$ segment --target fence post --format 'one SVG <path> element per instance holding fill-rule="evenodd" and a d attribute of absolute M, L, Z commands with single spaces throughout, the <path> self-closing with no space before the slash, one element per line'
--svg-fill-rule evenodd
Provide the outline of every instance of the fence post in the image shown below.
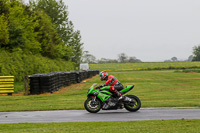
<path fill-rule="evenodd" d="M 28 80 L 29 82 L 29 78 L 30 77 L 26 76 L 24 78 L 24 83 L 25 95 L 28 95 L 29 93 L 29 87 L 28 82 L 29 84 Z"/>

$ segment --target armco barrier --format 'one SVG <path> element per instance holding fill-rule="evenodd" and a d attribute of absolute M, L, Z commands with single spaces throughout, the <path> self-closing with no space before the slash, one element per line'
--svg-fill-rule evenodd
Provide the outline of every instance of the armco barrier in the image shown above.
<path fill-rule="evenodd" d="M 81 82 L 86 79 L 96 75 L 99 74 L 99 70 L 90 70 L 86 71 L 68 71 L 56 72 L 40 74 L 36 74 L 29 76 L 30 94 L 39 94 L 47 92 L 53 93 L 51 92 L 57 91 L 62 87 L 71 85 L 72 84 L 80 83 Z"/>
<path fill-rule="evenodd" d="M 5 94 L 12 95 L 13 92 L 14 94 L 14 76 L 0 76 L 0 94 Z"/>

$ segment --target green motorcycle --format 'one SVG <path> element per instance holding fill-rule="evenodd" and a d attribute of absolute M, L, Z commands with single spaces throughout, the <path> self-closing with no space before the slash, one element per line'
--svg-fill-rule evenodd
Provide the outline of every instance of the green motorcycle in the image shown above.
<path fill-rule="evenodd" d="M 118 98 L 113 94 L 109 91 L 109 87 L 111 86 L 106 86 L 102 88 L 98 89 L 95 89 L 95 87 L 93 87 L 97 85 L 97 83 L 94 83 L 89 89 L 87 94 L 87 98 L 88 97 L 84 103 L 84 106 L 87 111 L 91 113 L 96 113 L 100 111 L 100 109 L 105 110 L 111 110 L 122 109 L 124 108 L 128 110 L 129 111 L 134 112 L 140 109 L 141 105 L 141 101 L 140 100 L 137 96 L 133 95 L 125 95 L 123 99 L 124 100 L 118 100 Z M 119 91 L 122 95 L 128 92 L 133 89 L 134 85 L 129 85 L 125 88 Z M 109 106 L 109 108 L 104 108 L 104 106 L 102 106 L 106 104 L 110 105 Z"/>

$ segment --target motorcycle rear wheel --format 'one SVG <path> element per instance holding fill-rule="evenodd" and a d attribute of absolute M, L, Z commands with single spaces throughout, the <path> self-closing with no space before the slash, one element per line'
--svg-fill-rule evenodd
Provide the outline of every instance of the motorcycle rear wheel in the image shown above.
<path fill-rule="evenodd" d="M 94 99 L 90 97 L 89 98 L 88 97 L 84 103 L 84 106 L 87 111 L 91 113 L 95 113 L 99 112 L 102 107 L 101 101 L 99 99 L 95 99 L 95 101 L 93 101 Z"/>
<path fill-rule="evenodd" d="M 135 112 L 139 110 L 141 106 L 141 102 L 139 98 L 137 96 L 133 95 L 125 95 L 128 97 L 132 99 L 134 99 L 132 100 L 136 103 L 135 104 L 131 103 L 124 103 L 124 106 L 128 111 Z"/>

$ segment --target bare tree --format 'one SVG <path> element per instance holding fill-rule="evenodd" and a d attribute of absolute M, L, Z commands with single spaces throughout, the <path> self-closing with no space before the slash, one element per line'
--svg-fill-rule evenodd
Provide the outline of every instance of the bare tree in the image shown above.
<path fill-rule="evenodd" d="M 178 61 L 177 57 L 172 57 L 171 59 L 173 62 Z"/>
<path fill-rule="evenodd" d="M 129 62 L 133 62 L 131 63 L 136 62 L 143 62 L 135 57 L 129 57 L 128 63 Z"/>
<path fill-rule="evenodd" d="M 128 56 L 124 53 L 122 53 L 118 55 L 118 58 L 119 62 L 123 63 L 128 61 Z"/>

